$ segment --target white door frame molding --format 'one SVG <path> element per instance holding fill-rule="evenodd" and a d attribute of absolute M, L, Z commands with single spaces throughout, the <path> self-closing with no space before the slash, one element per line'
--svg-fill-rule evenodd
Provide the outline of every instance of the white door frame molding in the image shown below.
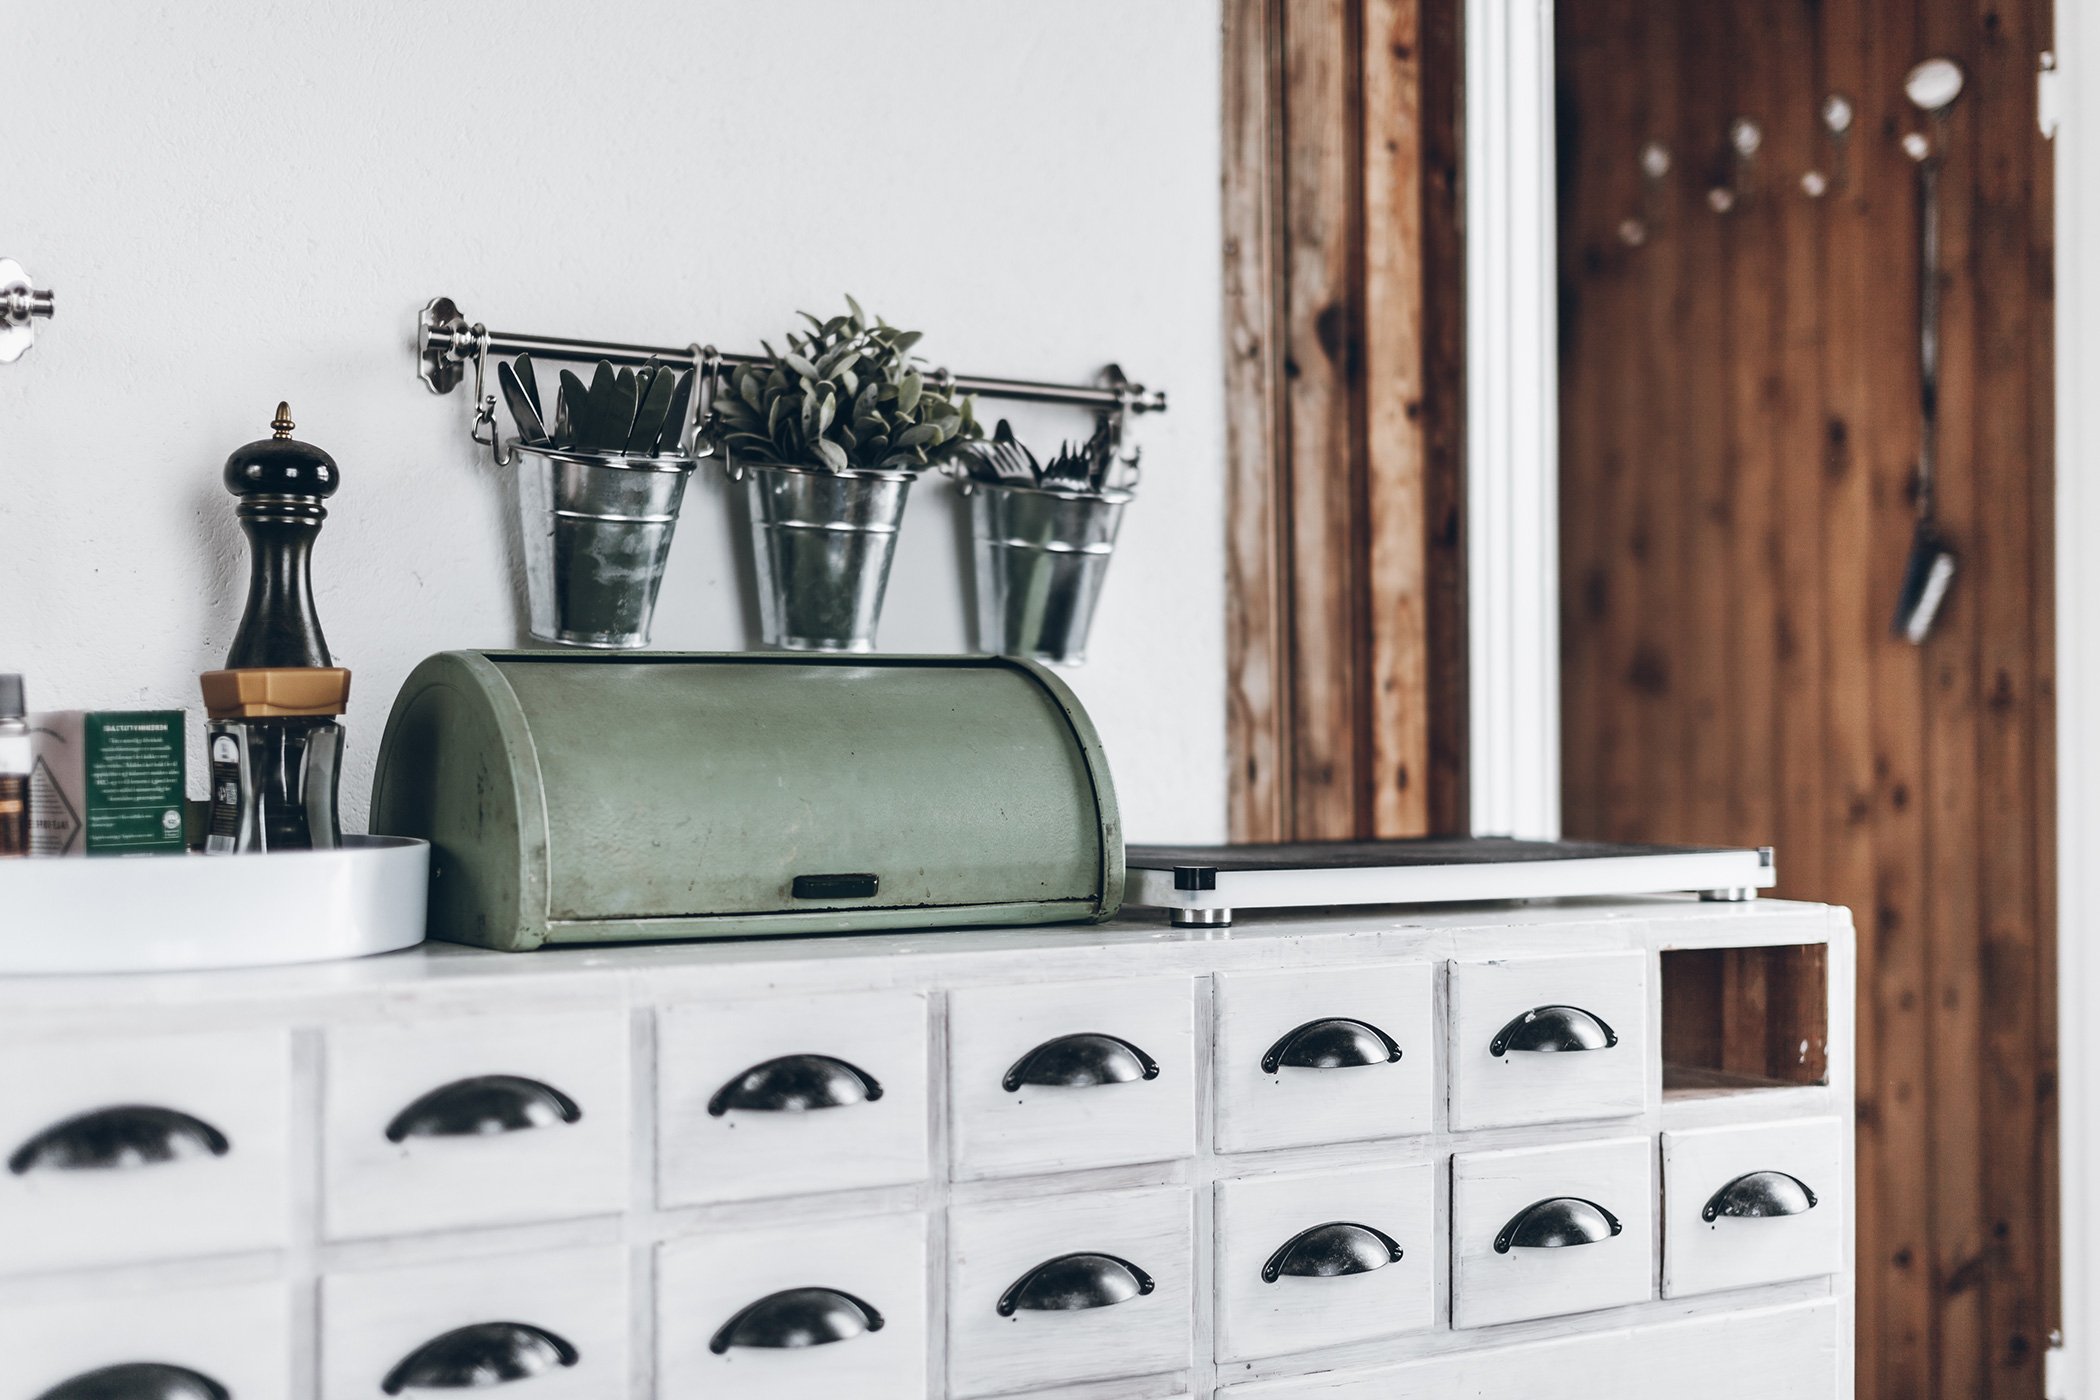
<path fill-rule="evenodd" d="M 1560 710 L 1558 608 L 1558 460 L 1554 0 L 1466 0 L 1466 24 L 1467 490 L 1470 771 L 1471 826 L 1476 833 L 1556 838 L 1560 830 Z"/>
<path fill-rule="evenodd" d="M 2100 593 L 2100 559 L 2090 546 L 2100 522 L 2100 480 L 2094 479 L 2094 445 L 2100 432 L 2100 406 L 2090 389 L 2100 378 L 2100 342 L 2091 329 L 2100 319 L 2100 154 L 2100 91 L 2084 80 L 2100 66 L 2100 11 L 2085 0 L 2058 1 L 2055 18 L 2059 125 L 2055 137 L 2056 373 L 2056 669 L 2058 824 L 2058 1064 L 2063 1341 L 2065 1351 L 2047 1395 L 2100 1397 L 2100 1300 L 2095 1294 L 2100 1256 L 2100 1215 L 2087 1204 L 2095 1158 L 2095 1125 L 2100 1123 L 2100 1041 L 2089 1018 L 2100 991 L 2100 861 L 2093 858 L 2100 836 Z"/>

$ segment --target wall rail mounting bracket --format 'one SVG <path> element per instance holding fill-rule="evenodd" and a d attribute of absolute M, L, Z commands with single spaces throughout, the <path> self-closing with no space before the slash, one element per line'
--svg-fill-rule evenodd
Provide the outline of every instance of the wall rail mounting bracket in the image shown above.
<path fill-rule="evenodd" d="M 36 321 L 49 319 L 54 315 L 55 299 L 52 290 L 36 288 L 21 265 L 12 259 L 0 258 L 0 363 L 13 363 L 31 348 L 35 339 Z"/>

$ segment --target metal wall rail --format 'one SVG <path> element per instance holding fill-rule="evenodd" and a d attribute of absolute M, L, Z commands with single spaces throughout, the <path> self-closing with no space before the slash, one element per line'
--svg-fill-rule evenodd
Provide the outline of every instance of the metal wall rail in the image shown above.
<path fill-rule="evenodd" d="M 433 392 L 447 395 L 461 383 L 469 363 L 475 366 L 478 381 L 486 359 L 528 353 L 537 359 L 583 362 L 608 361 L 616 365 L 638 366 L 650 362 L 709 368 L 718 375 L 739 368 L 769 364 L 765 356 L 716 351 L 711 345 L 655 346 L 572 339 L 492 330 L 468 321 L 449 298 L 439 297 L 427 304 L 419 315 L 417 345 L 420 377 Z M 1131 383 L 1111 364 L 1094 385 L 1070 385 L 953 374 L 944 369 L 928 370 L 927 379 L 957 392 L 992 398 L 1136 413 L 1161 412 L 1167 408 L 1167 393 Z"/>

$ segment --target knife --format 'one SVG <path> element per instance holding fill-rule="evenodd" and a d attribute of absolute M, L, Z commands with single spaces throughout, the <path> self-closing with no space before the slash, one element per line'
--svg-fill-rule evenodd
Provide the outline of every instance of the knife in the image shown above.
<path fill-rule="evenodd" d="M 520 353 L 513 362 L 515 372 L 522 385 L 535 413 L 545 423 L 545 414 L 536 379 L 536 372 L 529 353 Z"/>
<path fill-rule="evenodd" d="M 634 420 L 636 404 L 636 377 L 631 369 L 622 369 L 614 375 L 610 389 L 601 397 L 595 382 L 593 388 L 593 445 L 597 450 L 616 453 L 623 451 Z"/>
<path fill-rule="evenodd" d="M 595 450 L 604 431 L 604 421 L 609 414 L 616 389 L 616 375 L 609 362 L 602 360 L 596 366 L 587 395 L 578 406 L 583 420 L 577 423 L 577 447 L 582 450 Z"/>
<path fill-rule="evenodd" d="M 587 445 L 586 436 L 589 429 L 589 399 L 582 381 L 574 372 L 564 369 L 559 376 L 559 400 L 556 433 L 558 445 L 565 448 L 574 448 Z"/>
<path fill-rule="evenodd" d="M 678 376 L 667 410 L 657 451 L 664 454 L 677 453 L 682 447 L 693 393 L 696 371 L 689 369 Z"/>
<path fill-rule="evenodd" d="M 508 407 L 516 423 L 520 439 L 527 443 L 538 443 L 546 437 L 546 431 L 536 406 L 531 400 L 520 377 L 509 363 L 498 362 L 498 380 Z"/>
<path fill-rule="evenodd" d="M 674 390 L 673 376 L 666 371 L 660 370 L 652 375 L 634 417 L 633 425 L 624 448 L 629 454 L 654 455 L 670 408 Z"/>

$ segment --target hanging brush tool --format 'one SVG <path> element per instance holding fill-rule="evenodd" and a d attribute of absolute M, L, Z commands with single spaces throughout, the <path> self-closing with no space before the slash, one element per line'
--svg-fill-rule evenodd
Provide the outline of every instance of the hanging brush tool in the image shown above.
<path fill-rule="evenodd" d="M 1934 58 L 1916 65 L 1905 78 L 1905 91 L 1912 103 L 1935 120 L 1937 141 L 1914 132 L 1904 139 L 1904 150 L 1918 165 L 1920 252 L 1919 325 L 1921 435 L 1916 492 L 1916 523 L 1892 626 L 1895 636 L 1921 646 L 1929 635 L 1954 577 L 1957 559 L 1937 523 L 1935 502 L 1940 351 L 1940 222 L 1938 186 L 1943 157 L 1947 110 L 1960 94 L 1965 81 L 1962 69 L 1952 59 Z"/>

